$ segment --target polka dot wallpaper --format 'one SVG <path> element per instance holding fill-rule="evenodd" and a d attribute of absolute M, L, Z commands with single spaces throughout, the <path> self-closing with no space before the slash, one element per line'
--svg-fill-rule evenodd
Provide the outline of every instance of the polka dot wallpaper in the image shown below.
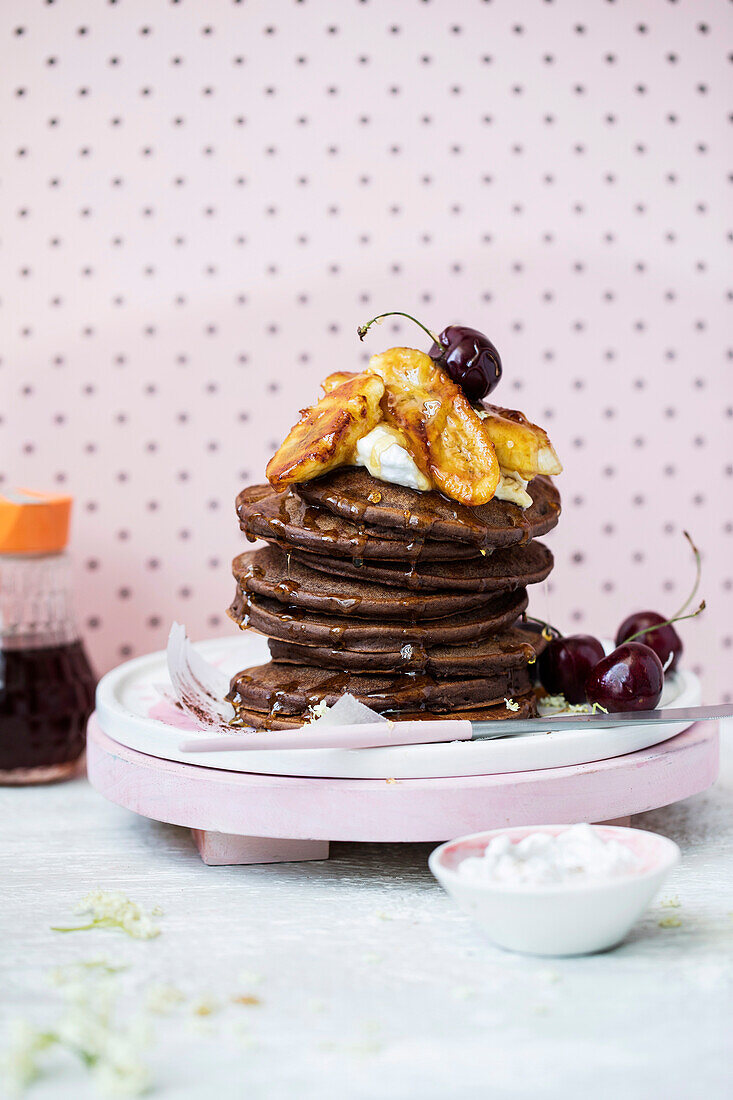
<path fill-rule="evenodd" d="M 709 702 L 731 692 L 733 648 L 733 383 L 723 309 L 730 301 L 730 4 L 720 0 L 553 0 L 431 0 L 308 0 L 301 2 L 13 0 L 0 6 L 2 132 L 0 293 L 4 341 L 0 370 L 0 475 L 3 484 L 69 490 L 77 497 L 73 533 L 80 622 L 98 670 L 164 644 L 171 619 L 184 620 L 195 637 L 228 633 L 229 561 L 243 545 L 232 506 L 238 488 L 261 477 L 266 460 L 327 371 L 356 368 L 369 353 L 395 342 L 424 344 L 408 323 L 386 323 L 360 345 L 355 326 L 385 308 L 414 311 L 433 329 L 458 320 L 485 330 L 502 352 L 506 374 L 495 399 L 546 425 L 565 463 L 562 524 L 549 539 L 558 561 L 551 583 L 534 592 L 534 611 L 566 628 L 610 634 L 629 611 L 646 607 L 673 612 L 691 584 L 694 567 L 681 531 L 690 530 L 704 552 L 706 614 L 683 627 L 690 665 L 704 671 Z"/>

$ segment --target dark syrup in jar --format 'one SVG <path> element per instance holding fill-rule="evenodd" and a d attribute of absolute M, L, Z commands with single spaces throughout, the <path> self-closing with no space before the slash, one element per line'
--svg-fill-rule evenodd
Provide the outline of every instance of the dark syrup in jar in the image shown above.
<path fill-rule="evenodd" d="M 84 750 L 86 721 L 93 708 L 95 680 L 74 620 L 70 561 L 66 554 L 72 498 L 22 488 L 0 491 L 0 784 L 16 785 L 48 782 L 71 776 Z"/>
<path fill-rule="evenodd" d="M 4 781 L 13 781 L 13 772 L 19 775 L 25 769 L 49 769 L 49 779 L 70 770 L 84 750 L 86 723 L 94 705 L 95 679 L 81 640 L 32 648 L 0 648 L 0 772 Z"/>

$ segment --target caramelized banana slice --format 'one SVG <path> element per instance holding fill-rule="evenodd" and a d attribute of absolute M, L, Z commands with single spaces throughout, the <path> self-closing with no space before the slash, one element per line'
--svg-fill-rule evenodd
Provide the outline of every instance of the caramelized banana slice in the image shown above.
<path fill-rule="evenodd" d="M 372 430 L 382 418 L 380 402 L 384 392 L 384 384 L 380 377 L 364 373 L 355 375 L 337 385 L 313 406 L 302 410 L 301 416 L 267 466 L 266 475 L 275 491 L 282 491 L 290 484 L 315 478 L 336 467 L 350 463 L 358 440 Z"/>
<path fill-rule="evenodd" d="M 331 374 L 321 382 L 321 386 L 325 394 L 329 393 L 338 386 L 358 376 L 356 372 L 340 371 Z"/>
<path fill-rule="evenodd" d="M 434 486 L 461 503 L 476 506 L 486 503 L 494 496 L 500 475 L 496 454 L 479 418 L 462 391 L 436 364 L 428 355 L 411 348 L 394 348 L 371 358 L 368 371 L 384 380 L 385 390 L 382 405 L 385 421 L 403 432 L 410 453 L 418 467 Z"/>
<path fill-rule="evenodd" d="M 482 420 L 484 430 L 493 444 L 501 468 L 519 473 L 524 480 L 528 481 L 538 474 L 553 475 L 561 473 L 563 468 L 546 432 L 538 426 L 531 423 L 521 412 L 486 404 L 479 409 L 477 414 Z"/>

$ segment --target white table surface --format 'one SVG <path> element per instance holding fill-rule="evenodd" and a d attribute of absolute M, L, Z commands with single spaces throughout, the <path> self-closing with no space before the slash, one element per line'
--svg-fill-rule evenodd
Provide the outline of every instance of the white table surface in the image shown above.
<path fill-rule="evenodd" d="M 622 947 L 604 955 L 570 960 L 541 960 L 505 954 L 485 941 L 431 878 L 426 863 L 431 845 L 334 845 L 328 862 L 213 869 L 202 864 L 186 830 L 149 821 L 106 802 L 82 780 L 45 788 L 0 790 L 1 873 L 0 950 L 3 1015 L 47 1024 L 59 1010 L 58 994 L 46 980 L 51 967 L 101 955 L 130 964 L 121 981 L 129 1011 L 135 1013 L 153 982 L 173 983 L 188 998 L 170 1017 L 151 1017 L 152 1044 L 146 1055 L 154 1073 L 154 1097 L 340 1100 L 466 1097 L 591 1097 L 602 1100 L 730 1096 L 733 1046 L 733 791 L 721 787 L 668 809 L 638 816 L 634 823 L 668 834 L 682 845 L 683 860 L 660 897 L 679 896 L 680 908 L 661 908 L 658 901 Z M 50 925 L 69 923 L 73 906 L 88 890 L 117 889 L 147 907 L 162 906 L 162 935 L 144 943 L 107 929 L 61 936 Z M 58 1074 L 33 1086 L 28 1096 L 61 1100 L 94 1095 L 84 1073 L 68 1061 Z M 225 1005 L 205 1018 L 192 1010 L 202 997 Z M 230 997 L 256 994 L 259 1005 L 232 1004 Z M 660 918 L 679 916 L 680 927 L 659 927 Z"/>

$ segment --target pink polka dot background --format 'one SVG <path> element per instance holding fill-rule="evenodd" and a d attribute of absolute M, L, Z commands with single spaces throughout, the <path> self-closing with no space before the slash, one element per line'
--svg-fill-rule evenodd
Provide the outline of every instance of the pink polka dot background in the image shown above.
<path fill-rule="evenodd" d="M 195 637 L 229 633 L 230 559 L 242 547 L 232 503 L 243 483 L 261 479 L 266 460 L 327 372 L 358 367 L 367 354 L 394 342 L 425 344 L 408 324 L 385 324 L 359 345 L 356 324 L 389 307 L 416 312 L 433 329 L 458 320 L 485 330 L 501 350 L 506 374 L 495 399 L 546 425 L 564 462 L 562 524 L 549 540 L 558 561 L 550 584 L 533 591 L 533 610 L 566 629 L 611 634 L 627 612 L 646 607 L 672 613 L 692 582 L 692 563 L 681 532 L 690 529 L 704 553 L 705 616 L 683 626 L 689 665 L 703 671 L 708 702 L 730 693 L 733 650 L 732 352 L 724 328 L 724 307 L 730 300 L 730 5 L 719 0 L 626 2 L 471 0 L 270 3 L 37 0 L 0 6 L 2 132 L 0 292 L 4 345 L 0 377 L 0 483 L 70 491 L 77 497 L 73 533 L 80 622 L 98 670 L 163 645 L 171 619 L 184 620 Z"/>

